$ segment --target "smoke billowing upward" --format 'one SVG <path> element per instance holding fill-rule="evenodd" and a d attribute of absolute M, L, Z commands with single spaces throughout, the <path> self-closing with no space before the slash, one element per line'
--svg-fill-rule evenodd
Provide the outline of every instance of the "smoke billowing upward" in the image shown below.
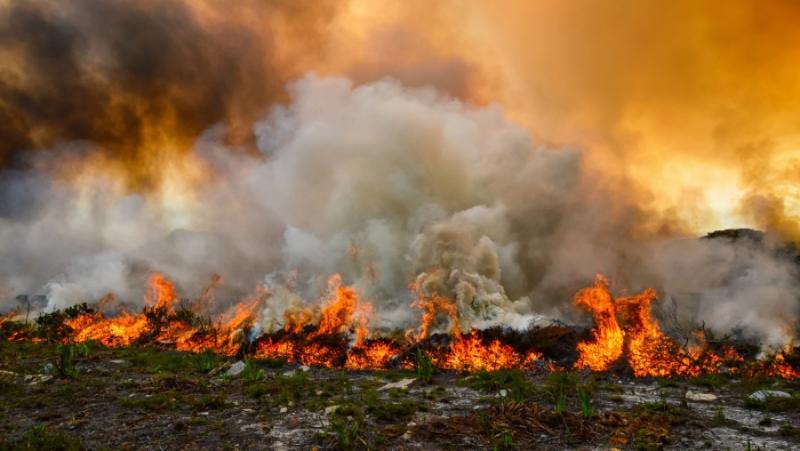
<path fill-rule="evenodd" d="M 95 1 L 82 0 L 68 3 L 40 1 L 9 2 L 0 8 L 0 46 L 3 50 L 3 69 L 0 73 L 0 132 L 4 138 L 0 146 L 0 158 L 6 167 L 28 167 L 32 162 L 26 157 L 29 150 L 47 148 L 64 141 L 88 141 L 111 162 L 124 165 L 124 174 L 134 186 L 152 185 L 160 175 L 151 168 L 174 152 L 183 152 L 202 131 L 220 121 L 232 127 L 255 120 L 267 105 L 283 97 L 283 85 L 294 76 L 291 59 L 284 59 L 277 46 L 289 44 L 310 53 L 322 37 L 314 33 L 333 10 L 323 2 L 315 2 L 314 8 L 300 8 L 288 2 L 239 2 L 233 11 L 218 2 Z M 242 145 L 248 131 L 228 128 L 230 138 Z"/>
<path fill-rule="evenodd" d="M 365 2 L 241 2 L 234 12 L 219 2 L 83 1 L 64 3 L 37 1 L 11 2 L 0 5 L 0 107 L 3 167 L 0 180 L 0 304 L 10 306 L 16 293 L 46 294 L 50 309 L 98 299 L 111 292 L 125 301 L 140 302 L 148 272 L 158 269 L 174 280 L 183 296 L 198 297 L 216 273 L 224 278 L 214 297 L 222 304 L 268 287 L 270 296 L 261 328 L 280 327 L 284 311 L 319 299 L 334 272 L 371 302 L 384 329 L 407 328 L 416 322 L 410 286 L 454 300 L 463 330 L 495 324 L 522 326 L 538 314 L 581 322 L 587 319 L 569 302 L 576 290 L 604 272 L 619 292 L 654 287 L 682 322 L 702 323 L 720 333 L 736 329 L 769 345 L 782 345 L 793 339 L 800 302 L 797 265 L 776 254 L 773 244 L 792 234 L 791 196 L 781 197 L 775 188 L 794 175 L 764 168 L 741 190 L 742 208 L 772 230 L 763 242 L 688 239 L 701 233 L 679 208 L 702 216 L 708 198 L 677 204 L 637 174 L 664 159 L 643 163 L 654 148 L 645 138 L 668 142 L 639 97 L 661 86 L 648 68 L 637 68 L 643 92 L 631 98 L 622 85 L 605 92 L 611 73 L 570 72 L 581 50 L 572 46 L 575 35 L 564 36 L 568 52 L 561 58 L 538 46 L 558 47 L 552 30 L 544 29 L 532 54 L 539 70 L 508 64 L 503 51 L 490 60 L 486 45 L 473 42 L 477 29 L 492 30 L 509 19 L 488 14 L 468 20 L 471 14 L 415 2 L 378 13 Z M 636 110 L 642 110 L 641 141 L 620 139 L 620 124 Z M 567 21 L 569 8 L 541 6 L 558 21 Z M 590 44 L 629 52 L 616 38 Z M 704 134 L 679 127 L 676 143 Z M 587 94 L 585 105 L 570 96 L 567 85 Z M 742 158 L 740 169 L 757 167 L 756 158 Z M 527 79 L 533 91 L 512 99 Z M 671 111 L 681 112 L 689 105 L 685 97 Z M 607 123 L 597 118 L 616 110 Z"/>

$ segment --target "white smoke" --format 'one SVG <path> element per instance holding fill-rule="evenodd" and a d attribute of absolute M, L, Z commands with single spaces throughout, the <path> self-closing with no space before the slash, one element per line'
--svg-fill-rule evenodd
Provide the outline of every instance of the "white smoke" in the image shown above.
<path fill-rule="evenodd" d="M 289 85 L 290 103 L 273 107 L 265 119 L 253 126 L 261 158 L 226 149 L 215 126 L 198 139 L 195 154 L 215 169 L 216 177 L 198 190 L 195 207 L 181 213 L 183 228 L 175 229 L 144 197 L 117 194 L 100 180 L 76 189 L 44 187 L 35 197 L 40 204 L 30 216 L 0 219 L 0 292 L 48 294 L 51 308 L 92 300 L 111 292 L 131 301 L 140 298 L 147 270 L 158 269 L 174 280 L 186 297 L 198 294 L 212 273 L 223 274 L 228 291 L 218 298 L 243 296 L 264 280 L 273 294 L 259 328 L 270 331 L 281 325 L 283 310 L 321 298 L 329 275 L 337 272 L 374 306 L 382 328 L 407 328 L 416 326 L 420 313 L 411 308 L 410 283 L 456 300 L 463 328 L 496 324 L 521 325 L 538 313 L 573 320 L 585 319 L 571 304 L 571 295 L 599 272 L 607 274 L 616 288 L 631 291 L 650 285 L 679 302 L 682 318 L 723 332 L 737 326 L 770 344 L 782 344 L 792 337 L 798 306 L 796 269 L 763 250 L 710 240 L 645 241 L 632 238 L 643 213 L 631 200 L 604 189 L 602 175 L 583 165 L 580 151 L 536 145 L 526 130 L 511 123 L 498 105 L 477 108 L 443 96 L 432 89 L 410 89 L 391 79 L 358 86 L 343 78 L 318 78 L 312 75 Z"/>

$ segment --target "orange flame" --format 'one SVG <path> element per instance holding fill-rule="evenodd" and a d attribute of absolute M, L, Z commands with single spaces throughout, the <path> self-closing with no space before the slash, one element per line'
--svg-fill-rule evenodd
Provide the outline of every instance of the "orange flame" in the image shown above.
<path fill-rule="evenodd" d="M 605 371 L 622 355 L 623 351 L 624 334 L 617 321 L 614 302 L 608 287 L 608 282 L 602 275 L 597 275 L 593 287 L 586 288 L 578 292 L 575 297 L 575 303 L 591 312 L 596 326 L 592 331 L 592 341 L 578 343 L 577 347 L 579 354 L 579 359 L 575 364 L 575 368 L 588 368 L 595 371 Z"/>
<path fill-rule="evenodd" d="M 617 361 L 624 358 L 635 376 L 688 376 L 722 372 L 798 379 L 800 373 L 786 358 L 791 349 L 775 355 L 769 360 L 748 363 L 732 346 L 717 346 L 714 350 L 701 332 L 696 335 L 694 346 L 682 347 L 664 333 L 652 313 L 652 303 L 657 300 L 655 290 L 648 289 L 637 295 L 613 298 L 607 280 L 598 274 L 593 286 L 578 291 L 574 303 L 592 313 L 594 323 L 591 339 L 577 344 L 579 357 L 574 366 L 599 371 L 608 370 Z M 279 332 L 257 338 L 254 354 L 256 358 L 280 358 L 310 366 L 339 367 L 355 370 L 384 368 L 394 362 L 403 367 L 413 366 L 401 343 L 387 338 L 370 338 L 369 321 L 373 314 L 371 304 L 360 299 L 355 289 L 343 284 L 340 275 L 334 274 L 329 278 L 327 293 L 318 307 L 296 307 L 285 311 L 286 327 Z M 140 343 L 157 343 L 183 351 L 200 352 L 208 349 L 228 356 L 242 351 L 250 325 L 259 319 L 259 314 L 270 294 L 264 287 L 258 287 L 255 295 L 234 305 L 210 322 L 186 319 L 184 310 L 176 311 L 178 297 L 171 282 L 155 272 L 149 279 L 145 297 L 146 307 L 141 314 L 124 313 L 109 319 L 101 313 L 86 313 L 65 321 L 72 335 L 68 338 L 77 341 L 95 340 L 109 347 L 129 346 Z M 457 371 L 494 371 L 513 368 L 526 369 L 543 367 L 553 371 L 558 369 L 553 362 L 544 361 L 541 353 L 526 348 L 518 349 L 498 338 L 490 339 L 476 329 L 462 335 L 456 302 L 438 294 L 424 295 L 417 285 L 411 285 L 416 299 L 412 305 L 421 309 L 420 324 L 416 334 L 407 335 L 409 345 L 415 346 L 428 339 L 435 324 L 443 315 L 449 322 L 449 345 L 436 347 L 435 340 L 425 344 L 426 353 L 438 368 Z M 8 339 L 38 339 L 12 329 Z M 0 317 L 0 327 L 4 326 L 9 317 Z"/>

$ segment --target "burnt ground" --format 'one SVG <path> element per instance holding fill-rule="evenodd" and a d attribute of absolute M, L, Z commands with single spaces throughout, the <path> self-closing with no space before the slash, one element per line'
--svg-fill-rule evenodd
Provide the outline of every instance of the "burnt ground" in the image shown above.
<path fill-rule="evenodd" d="M 732 379 L 719 375 L 687 380 L 636 379 L 605 374 L 503 371 L 496 373 L 464 374 L 401 370 L 359 372 L 301 367 L 277 361 L 250 361 L 239 376 L 225 375 L 233 360 L 206 354 L 197 355 L 157 349 L 111 349 L 85 346 L 60 349 L 54 345 L 1 341 L 0 346 L 0 449 L 534 449 L 800 449 L 800 382 L 769 379 Z M 792 398 L 768 398 L 763 402 L 748 400 L 748 395 L 762 388 L 787 391 Z M 712 395 L 716 399 L 705 401 L 687 400 L 686 391 Z"/>

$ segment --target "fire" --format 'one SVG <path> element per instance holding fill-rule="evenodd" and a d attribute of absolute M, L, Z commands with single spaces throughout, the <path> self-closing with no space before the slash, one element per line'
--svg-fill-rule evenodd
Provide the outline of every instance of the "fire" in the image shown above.
<path fill-rule="evenodd" d="M 150 277 L 148 283 L 149 289 L 145 296 L 145 304 L 156 309 L 164 309 L 169 311 L 173 311 L 174 305 L 178 298 L 175 292 L 174 285 L 160 273 L 153 273 Z"/>
<path fill-rule="evenodd" d="M 411 305 L 423 310 L 419 331 L 415 337 L 417 341 L 421 341 L 429 336 L 430 330 L 435 323 L 439 313 L 443 313 L 448 316 L 450 323 L 450 333 L 454 336 L 460 336 L 460 330 L 457 307 L 454 301 L 436 294 L 428 295 L 423 294 L 421 288 L 418 283 L 411 284 L 411 289 L 415 296 L 415 300 Z"/>
<path fill-rule="evenodd" d="M 68 326 L 75 330 L 76 334 L 73 338 L 77 343 L 91 340 L 97 341 L 108 347 L 117 347 L 130 346 L 149 329 L 149 322 L 143 314 L 135 315 L 125 312 L 114 318 L 104 318 L 99 315 L 82 315 L 67 322 Z"/>
<path fill-rule="evenodd" d="M 473 331 L 465 337 L 458 336 L 450 346 L 448 352 L 441 363 L 441 368 L 463 371 L 496 371 L 502 369 L 519 367 L 523 360 L 522 356 L 510 346 L 502 343 L 497 339 L 491 341 L 487 347 L 475 331 Z"/>
<path fill-rule="evenodd" d="M 145 296 L 145 311 L 139 314 L 124 312 L 114 318 L 107 318 L 100 314 L 83 314 L 65 322 L 74 332 L 73 341 L 80 342 L 95 340 L 108 347 L 130 346 L 149 334 L 155 334 L 155 341 L 162 344 L 172 344 L 177 350 L 197 352 L 209 350 L 228 355 L 235 354 L 239 347 L 241 330 L 254 315 L 257 309 L 264 301 L 264 295 L 235 305 L 218 317 L 214 328 L 208 331 L 183 321 L 172 319 L 163 324 L 154 323 L 153 318 L 168 318 L 175 314 L 175 307 L 178 297 L 173 284 L 160 273 L 155 273 L 150 276 Z"/>
<path fill-rule="evenodd" d="M 358 297 L 356 292 L 353 288 L 343 285 L 339 274 L 335 274 L 330 277 L 328 281 L 328 288 L 330 295 L 328 302 L 321 311 L 321 320 L 318 326 L 315 334 L 316 336 L 329 335 L 336 335 L 346 332 L 348 328 L 354 326 L 353 321 L 354 314 L 358 301 Z M 361 335 L 365 334 L 366 324 L 358 323 L 355 326 L 361 328 Z"/>
<path fill-rule="evenodd" d="M 607 280 L 602 275 L 597 275 L 594 286 L 583 289 L 576 294 L 575 303 L 592 313 L 595 324 L 592 334 L 593 341 L 579 343 L 577 347 L 579 354 L 579 359 L 575 364 L 575 368 L 588 368 L 595 371 L 605 371 L 616 361 L 620 358 L 623 352 L 624 335 L 617 321 L 614 302 L 609 289 Z"/>
<path fill-rule="evenodd" d="M 391 358 L 401 350 L 392 343 L 388 341 L 373 341 L 351 349 L 347 356 L 345 367 L 352 370 L 361 370 L 385 367 Z"/>
<path fill-rule="evenodd" d="M 465 372 L 542 368 L 554 371 L 566 368 L 545 359 L 530 343 L 516 344 L 474 329 L 462 334 L 456 301 L 437 294 L 423 293 L 418 284 L 412 284 L 413 306 L 421 310 L 418 329 L 406 334 L 406 341 L 372 336 L 369 325 L 374 316 L 372 305 L 360 297 L 356 289 L 343 283 L 341 276 L 335 274 L 329 277 L 326 291 L 319 302 L 304 307 L 297 301 L 284 311 L 284 328 L 258 337 L 251 343 L 251 328 L 260 321 L 260 315 L 271 295 L 264 286 L 257 287 L 256 293 L 208 320 L 195 315 L 197 311 L 205 309 L 222 279 L 215 275 L 196 302 L 202 305 L 179 306 L 175 286 L 163 275 L 155 273 L 149 277 L 143 312 L 137 314 L 124 311 L 112 318 L 91 310 L 66 320 L 67 341 L 83 342 L 93 340 L 109 347 L 155 344 L 189 352 L 211 351 L 230 356 L 249 350 L 255 358 L 281 359 L 303 365 L 358 370 L 373 370 L 395 365 L 405 368 L 413 367 L 414 363 L 409 350 L 421 349 L 439 369 Z M 625 362 L 635 377 L 674 376 L 693 376 L 725 371 L 729 374 L 758 375 L 798 379 L 800 372 L 785 357 L 791 350 L 776 354 L 770 359 L 749 363 L 731 346 L 712 346 L 701 331 L 697 333 L 691 346 L 681 346 L 662 331 L 651 309 L 658 296 L 652 288 L 631 296 L 613 297 L 607 280 L 598 274 L 593 286 L 580 290 L 574 298 L 575 304 L 592 314 L 594 325 L 590 332 L 590 339 L 577 344 L 578 357 L 573 368 L 607 371 L 618 362 Z M 26 329 L 9 328 L 8 339 L 42 339 L 27 335 Z M 432 331 L 446 320 L 448 334 L 431 338 Z M 5 327 L 11 316 L 2 316 L 0 328 Z M 105 296 L 104 303 L 114 297 Z"/>
<path fill-rule="evenodd" d="M 595 325 L 592 331 L 593 341 L 579 343 L 577 348 L 580 355 L 574 367 L 602 371 L 607 370 L 623 356 L 635 377 L 694 376 L 721 372 L 725 369 L 733 374 L 743 371 L 748 373 L 788 378 L 800 376 L 799 372 L 786 362 L 782 354 L 778 354 L 768 361 L 755 363 L 748 368 L 742 356 L 728 345 L 716 352 L 710 348 L 703 333 L 696 334 L 697 344 L 684 348 L 663 333 L 657 320 L 653 317 L 651 305 L 657 298 L 655 290 L 647 289 L 637 295 L 613 299 L 606 279 L 598 274 L 594 286 L 580 291 L 576 296 L 576 303 L 592 313 Z"/>

